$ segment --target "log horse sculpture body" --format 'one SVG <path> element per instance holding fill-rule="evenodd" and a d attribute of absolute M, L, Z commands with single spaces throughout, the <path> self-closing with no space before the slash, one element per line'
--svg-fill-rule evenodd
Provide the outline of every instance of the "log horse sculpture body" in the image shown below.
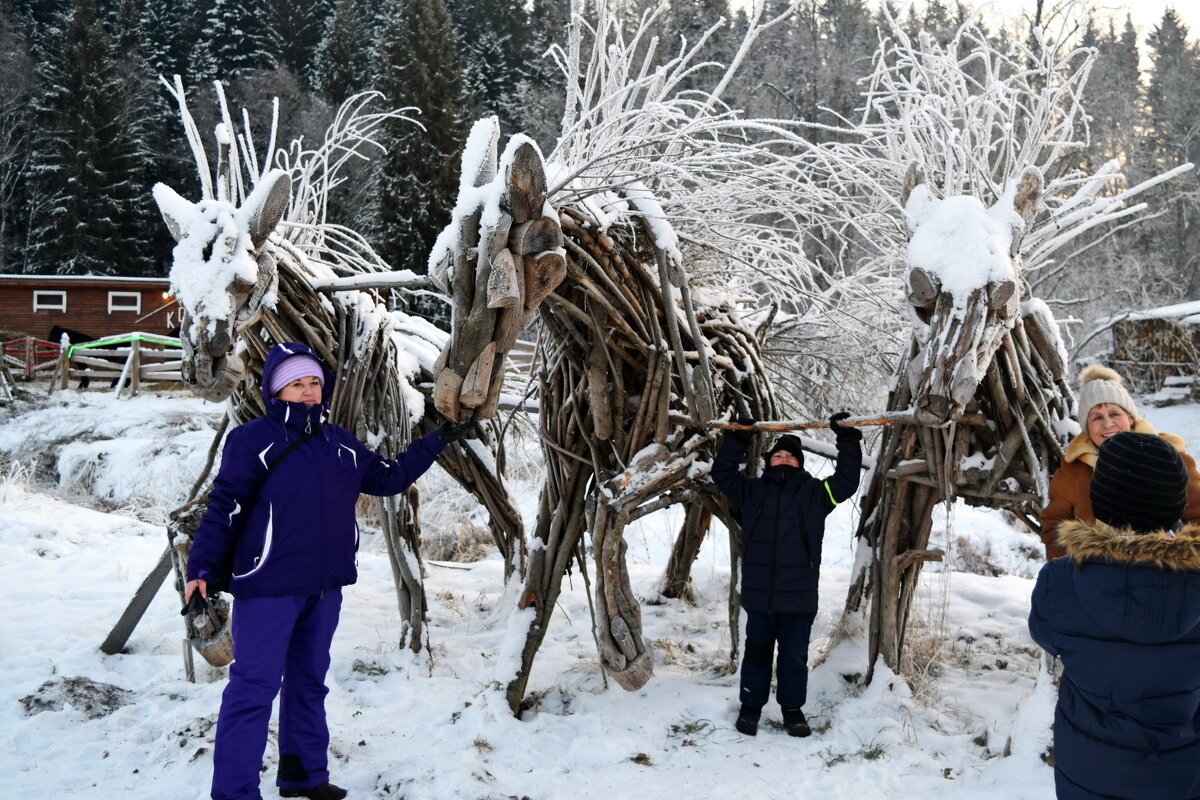
<path fill-rule="evenodd" d="M 497 162 L 499 132 L 494 118 L 476 123 L 465 151 L 460 194 L 454 217 L 434 250 L 431 273 L 453 299 L 454 331 L 438 363 L 435 403 L 450 419 L 469 414 L 485 418 L 494 414 L 504 356 L 535 310 L 540 318 L 539 359 L 535 367 L 540 394 L 540 428 L 547 471 L 523 589 L 509 635 L 524 641 L 519 671 L 495 676 L 514 712 L 519 714 L 532 660 L 546 632 L 566 570 L 576 563 L 587 580 L 584 534 L 589 534 L 595 562 L 594 631 L 604 670 L 627 690 L 640 688 L 652 675 L 653 658 L 641 634 L 640 610 L 626 570 L 623 529 L 642 516 L 677 503 L 689 503 L 664 590 L 680 591 L 713 514 L 723 520 L 736 539 L 738 528 L 731 510 L 712 488 L 706 471 L 715 450 L 716 431 L 689 427 L 709 422 L 720 408 L 769 420 L 775 409 L 760 356 L 760 340 L 727 305 L 694 303 L 676 250 L 670 246 L 658 205 L 643 188 L 555 208 L 547 195 L 545 166 L 534 142 L 514 135 Z M 737 648 L 737 541 L 730 602 L 733 649 Z"/>
<path fill-rule="evenodd" d="M 413 438 L 414 428 L 433 429 L 441 420 L 425 413 L 425 399 L 414 386 L 433 378 L 420 370 L 415 353 L 436 353 L 446 335 L 424 321 L 392 312 L 373 294 L 355 289 L 322 295 L 312 285 L 339 277 L 321 260 L 319 249 L 306 250 L 276 230 L 288 209 L 292 182 L 284 170 L 264 171 L 240 206 L 234 203 L 236 161 L 227 137 L 219 137 L 215 192 L 205 180 L 205 198 L 193 204 L 160 183 L 153 194 L 176 243 L 171 274 L 172 290 L 181 307 L 182 374 L 196 394 L 215 403 L 230 399 L 229 413 L 216 436 L 204 474 L 199 477 L 186 504 L 172 515 L 171 538 L 179 552 L 174 564 L 180 581 L 191 539 L 205 506 L 202 488 L 210 475 L 216 449 L 231 418 L 235 423 L 264 413 L 257 389 L 265 356 L 276 342 L 303 341 L 324 358 L 336 375 L 336 390 L 329 420 L 353 431 L 380 453 L 393 458 Z M 407 495 L 375 499 L 386 539 L 403 623 L 401 639 L 416 651 L 421 646 L 425 602 L 419 544 L 416 494 L 411 490 Z M 452 444 L 438 460 L 442 467 L 480 500 L 489 511 L 493 535 L 510 571 L 523 566 L 523 525 L 498 476 L 500 465 L 495 451 Z M 228 609 L 218 602 L 190 635 L 194 646 L 212 663 L 227 663 L 231 646 L 227 634 Z M 202 151 L 195 152 L 202 176 L 207 168 Z M 190 122 L 180 88 L 178 96 L 185 123 Z"/>
<path fill-rule="evenodd" d="M 862 501 L 858 546 L 871 548 L 870 568 L 855 577 L 847 597 L 846 614 L 858 614 L 865 598 L 869 600 L 869 665 L 881 654 L 889 667 L 899 670 L 905 631 L 922 562 L 941 559 L 942 552 L 928 549 L 934 506 L 959 496 L 969 504 L 1008 509 L 1036 531 L 1035 519 L 1047 496 L 1046 466 L 1059 463 L 1075 402 L 1066 379 L 1067 363 L 1055 322 L 1044 305 L 1036 300 L 1021 302 L 1022 275 L 1018 254 L 1022 233 L 1028 229 L 1040 206 L 1042 175 L 1029 169 L 991 209 L 973 197 L 936 198 L 913 167 L 906 178 L 902 196 L 910 232 L 907 288 L 913 315 L 912 337 L 888 397 L 888 411 L 911 410 L 918 424 L 885 428 L 873 477 Z M 967 414 L 984 419 L 984 425 L 956 424 Z M 973 255 L 992 264 L 954 261 Z"/>

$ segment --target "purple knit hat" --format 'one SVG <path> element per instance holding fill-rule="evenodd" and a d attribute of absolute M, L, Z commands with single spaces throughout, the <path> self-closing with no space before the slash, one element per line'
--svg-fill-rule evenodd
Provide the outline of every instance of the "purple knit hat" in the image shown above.
<path fill-rule="evenodd" d="M 290 383 L 300 378 L 312 376 L 317 378 L 323 388 L 324 382 L 324 372 L 319 362 L 311 356 L 305 355 L 296 355 L 285 359 L 272 372 L 269 390 L 269 394 L 273 396 Z"/>

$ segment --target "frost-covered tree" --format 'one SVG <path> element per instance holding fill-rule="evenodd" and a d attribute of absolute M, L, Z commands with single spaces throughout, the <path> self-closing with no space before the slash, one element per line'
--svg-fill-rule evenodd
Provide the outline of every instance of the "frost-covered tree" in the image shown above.
<path fill-rule="evenodd" d="M 1093 169 L 1113 157 L 1127 163 L 1135 160 L 1142 110 L 1142 91 L 1139 69 L 1139 54 L 1136 32 L 1128 15 L 1120 34 L 1110 22 L 1105 30 L 1099 27 L 1094 18 L 1089 18 L 1081 42 L 1082 47 L 1094 48 L 1097 54 L 1088 83 L 1084 88 L 1084 102 L 1089 110 L 1090 143 L 1084 152 L 1084 159 Z"/>
<path fill-rule="evenodd" d="M 333 11 L 334 0 L 268 0 L 270 16 L 269 21 L 275 38 L 278 63 L 286 67 L 301 80 L 303 87 L 311 86 L 314 77 L 316 52 Z"/>
<path fill-rule="evenodd" d="M 29 159 L 31 125 L 29 102 L 33 90 L 32 61 L 27 42 L 10 11 L 0 9 L 0 82 L 6 88 L 0 95 L 0 272 L 18 272 L 25 232 L 25 217 L 21 212 L 25 205 L 25 174 Z"/>
<path fill-rule="evenodd" d="M 1144 157 L 1158 169 L 1186 161 L 1200 164 L 1200 96 L 1195 89 L 1200 83 L 1200 48 L 1189 40 L 1188 28 L 1173 9 L 1168 8 L 1146 40 L 1152 62 L 1146 92 L 1147 117 L 1146 126 L 1148 137 Z M 1171 204 L 1171 213 L 1153 227 L 1157 243 L 1182 294 L 1189 299 L 1200 299 L 1200 178 L 1194 173 L 1183 182 L 1163 189 L 1163 200 Z"/>
<path fill-rule="evenodd" d="M 462 67 L 464 96 L 468 99 L 470 116 L 476 117 L 496 113 L 505 127 L 511 127 L 510 102 L 526 74 L 530 40 L 530 19 L 525 4 L 520 0 L 449 0 L 446 5 L 458 31 L 458 51 Z"/>
<path fill-rule="evenodd" d="M 675 37 L 682 37 L 695 46 L 704 36 L 709 37 L 705 47 L 706 58 L 725 65 L 732 56 L 738 43 L 736 33 L 731 25 L 733 17 L 728 0 L 680 0 L 670 6 L 669 30 Z"/>
<path fill-rule="evenodd" d="M 192 41 L 189 36 L 192 25 L 191 15 L 194 11 L 194 3 L 175 0 L 141 0 L 138 27 L 140 33 L 139 54 L 145 62 L 151 76 L 181 74 L 186 73 Z"/>
<path fill-rule="evenodd" d="M 128 83 L 113 54 L 111 40 L 97 16 L 95 0 L 75 0 L 71 11 L 56 18 L 37 47 L 39 87 L 33 98 L 33 149 L 30 165 L 30 225 L 27 271 L 69 274 L 149 274 L 153 267 L 153 248 L 149 240 L 154 226 L 148 194 L 147 154 L 142 144 L 141 117 Z"/>
<path fill-rule="evenodd" d="M 273 68 L 277 63 L 280 44 L 270 23 L 270 7 L 267 0 L 214 0 L 203 12 L 203 21 L 191 60 L 191 76 L 193 80 L 230 80 L 252 70 Z"/>
<path fill-rule="evenodd" d="M 372 50 L 375 33 L 374 3 L 369 0 L 336 0 L 332 13 L 327 20 L 314 59 L 313 87 L 329 104 L 339 104 L 349 97 L 368 88 L 374 83 L 371 72 L 373 67 Z"/>
<path fill-rule="evenodd" d="M 454 50 L 446 45 L 454 39 L 453 23 L 442 0 L 393 0 L 384 8 L 375 65 L 377 88 L 391 107 L 413 107 L 419 110 L 422 129 L 400 119 L 385 123 L 377 137 L 385 153 L 376 163 L 374 188 L 375 200 L 365 224 L 377 253 L 394 269 L 410 269 L 421 274 L 427 271 L 428 253 L 451 208 L 457 189 L 457 156 L 465 135 L 459 108 L 461 93 L 461 68 Z"/>
<path fill-rule="evenodd" d="M 560 132 L 559 125 L 565 98 L 561 69 L 549 55 L 551 46 L 564 44 L 566 37 L 566 21 L 570 14 L 569 2 L 562 0 L 533 0 L 530 12 L 530 32 L 524 68 L 514 93 L 507 98 L 500 116 L 512 121 L 513 128 L 524 132 L 540 144 L 545 151 L 551 149 Z"/>

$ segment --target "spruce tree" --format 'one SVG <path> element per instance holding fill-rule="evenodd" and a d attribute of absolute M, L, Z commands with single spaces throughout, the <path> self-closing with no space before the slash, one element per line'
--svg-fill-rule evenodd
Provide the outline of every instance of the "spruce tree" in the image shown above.
<path fill-rule="evenodd" d="M 446 45 L 454 40 L 454 28 L 442 0 L 393 0 L 386 8 L 381 25 L 375 72 L 380 90 L 391 107 L 417 107 L 424 130 L 410 122 L 396 119 L 384 127 L 379 138 L 386 151 L 377 162 L 374 208 L 367 225 L 375 248 L 391 268 L 427 272 L 427 258 L 436 235 L 447 222 L 457 191 L 460 152 L 465 133 L 460 113 L 461 69 L 453 48 Z"/>
<path fill-rule="evenodd" d="M 194 28 L 199 28 L 190 21 L 195 6 L 190 2 L 180 2 L 176 0 L 142 0 L 138 25 L 141 35 L 141 55 L 152 76 L 162 76 L 169 80 L 176 74 L 187 76 L 188 58 L 192 40 L 188 33 Z"/>
<path fill-rule="evenodd" d="M 1157 170 L 1164 170 L 1186 162 L 1197 163 L 1200 159 L 1200 138 L 1197 134 L 1197 122 L 1200 118 L 1200 98 L 1195 90 L 1200 83 L 1200 49 L 1188 41 L 1188 29 L 1173 9 L 1168 8 L 1147 39 L 1152 64 L 1146 94 L 1148 138 L 1145 154 Z M 1200 180 L 1193 171 L 1166 185 L 1160 193 L 1171 210 L 1167 219 L 1153 226 L 1159 241 L 1155 249 L 1162 254 L 1175 282 L 1187 299 L 1200 299 Z"/>
<path fill-rule="evenodd" d="M 0 95 L 0 273 L 21 272 L 27 219 L 23 211 L 26 206 L 27 168 L 30 154 L 32 121 L 30 117 L 30 98 L 33 90 L 32 59 L 26 38 L 18 26 L 15 16 L 9 9 L 0 9 L 0 81 L 6 90 Z"/>
<path fill-rule="evenodd" d="M 271 17 L 267 0 L 212 0 L 203 17 L 204 22 L 192 55 L 191 72 L 193 81 L 232 80 L 254 70 L 273 68 L 277 63 L 280 44 L 270 23 Z"/>
<path fill-rule="evenodd" d="M 1089 113 L 1089 144 L 1083 154 L 1082 167 L 1091 173 L 1111 159 L 1117 158 L 1126 170 L 1135 168 L 1138 129 L 1143 109 L 1137 38 L 1131 21 L 1127 16 L 1123 31 L 1118 35 L 1111 22 L 1103 29 L 1090 17 L 1080 44 L 1085 47 L 1094 48 L 1097 54 L 1084 90 L 1084 104 Z"/>
<path fill-rule="evenodd" d="M 371 0 L 336 0 L 332 14 L 328 19 L 314 58 L 313 88 L 330 104 L 336 106 L 352 95 L 370 88 L 374 83 L 371 72 L 374 66 L 372 54 L 374 35 L 374 18 Z"/>
<path fill-rule="evenodd" d="M 464 96 L 468 99 L 470 117 L 478 117 L 488 114 L 498 114 L 503 129 L 509 130 L 516 124 L 511 115 L 514 99 L 527 70 L 531 36 L 528 12 L 522 0 L 452 0 L 447 5 L 458 33 L 459 52 L 462 66 Z"/>
<path fill-rule="evenodd" d="M 27 260 L 31 273 L 149 275 L 154 262 L 150 233 L 153 219 L 146 172 L 147 155 L 142 145 L 141 121 L 127 82 L 113 55 L 110 38 L 96 15 L 95 0 L 75 0 L 72 11 L 54 19 L 36 50 L 40 84 L 33 100 L 34 144 L 30 168 L 30 228 Z"/>
<path fill-rule="evenodd" d="M 270 0 L 270 20 L 277 47 L 277 57 L 280 64 L 288 67 L 301 81 L 305 88 L 312 86 L 316 53 L 327 23 L 333 11 L 333 0 Z"/>
<path fill-rule="evenodd" d="M 514 130 L 523 132 L 535 139 L 546 153 L 550 151 L 560 135 L 565 99 L 564 78 L 560 69 L 547 54 L 552 45 L 565 45 L 566 23 L 570 13 L 569 3 L 559 0 L 533 0 L 530 12 L 529 37 L 524 67 L 514 94 L 507 99 L 502 117 L 510 120 Z"/>

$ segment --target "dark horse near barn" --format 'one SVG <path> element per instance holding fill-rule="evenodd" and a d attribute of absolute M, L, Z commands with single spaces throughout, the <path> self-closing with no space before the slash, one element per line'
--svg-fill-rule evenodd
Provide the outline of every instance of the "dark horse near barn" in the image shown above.
<path fill-rule="evenodd" d="M 59 325 L 54 325 L 50 330 L 48 340 L 57 345 L 61 344 L 64 334 L 70 345 L 78 345 L 95 341 L 97 337 L 93 337 L 85 333 Z M 79 390 L 88 388 L 90 381 L 89 377 L 85 375 L 80 377 Z M 115 344 L 98 345 L 95 349 L 114 349 L 120 346 Z M 116 387 L 118 379 L 113 377 L 109 387 Z M 120 370 L 120 364 L 117 362 L 116 369 Z M 91 368 L 86 367 L 81 368 L 86 371 Z"/>

